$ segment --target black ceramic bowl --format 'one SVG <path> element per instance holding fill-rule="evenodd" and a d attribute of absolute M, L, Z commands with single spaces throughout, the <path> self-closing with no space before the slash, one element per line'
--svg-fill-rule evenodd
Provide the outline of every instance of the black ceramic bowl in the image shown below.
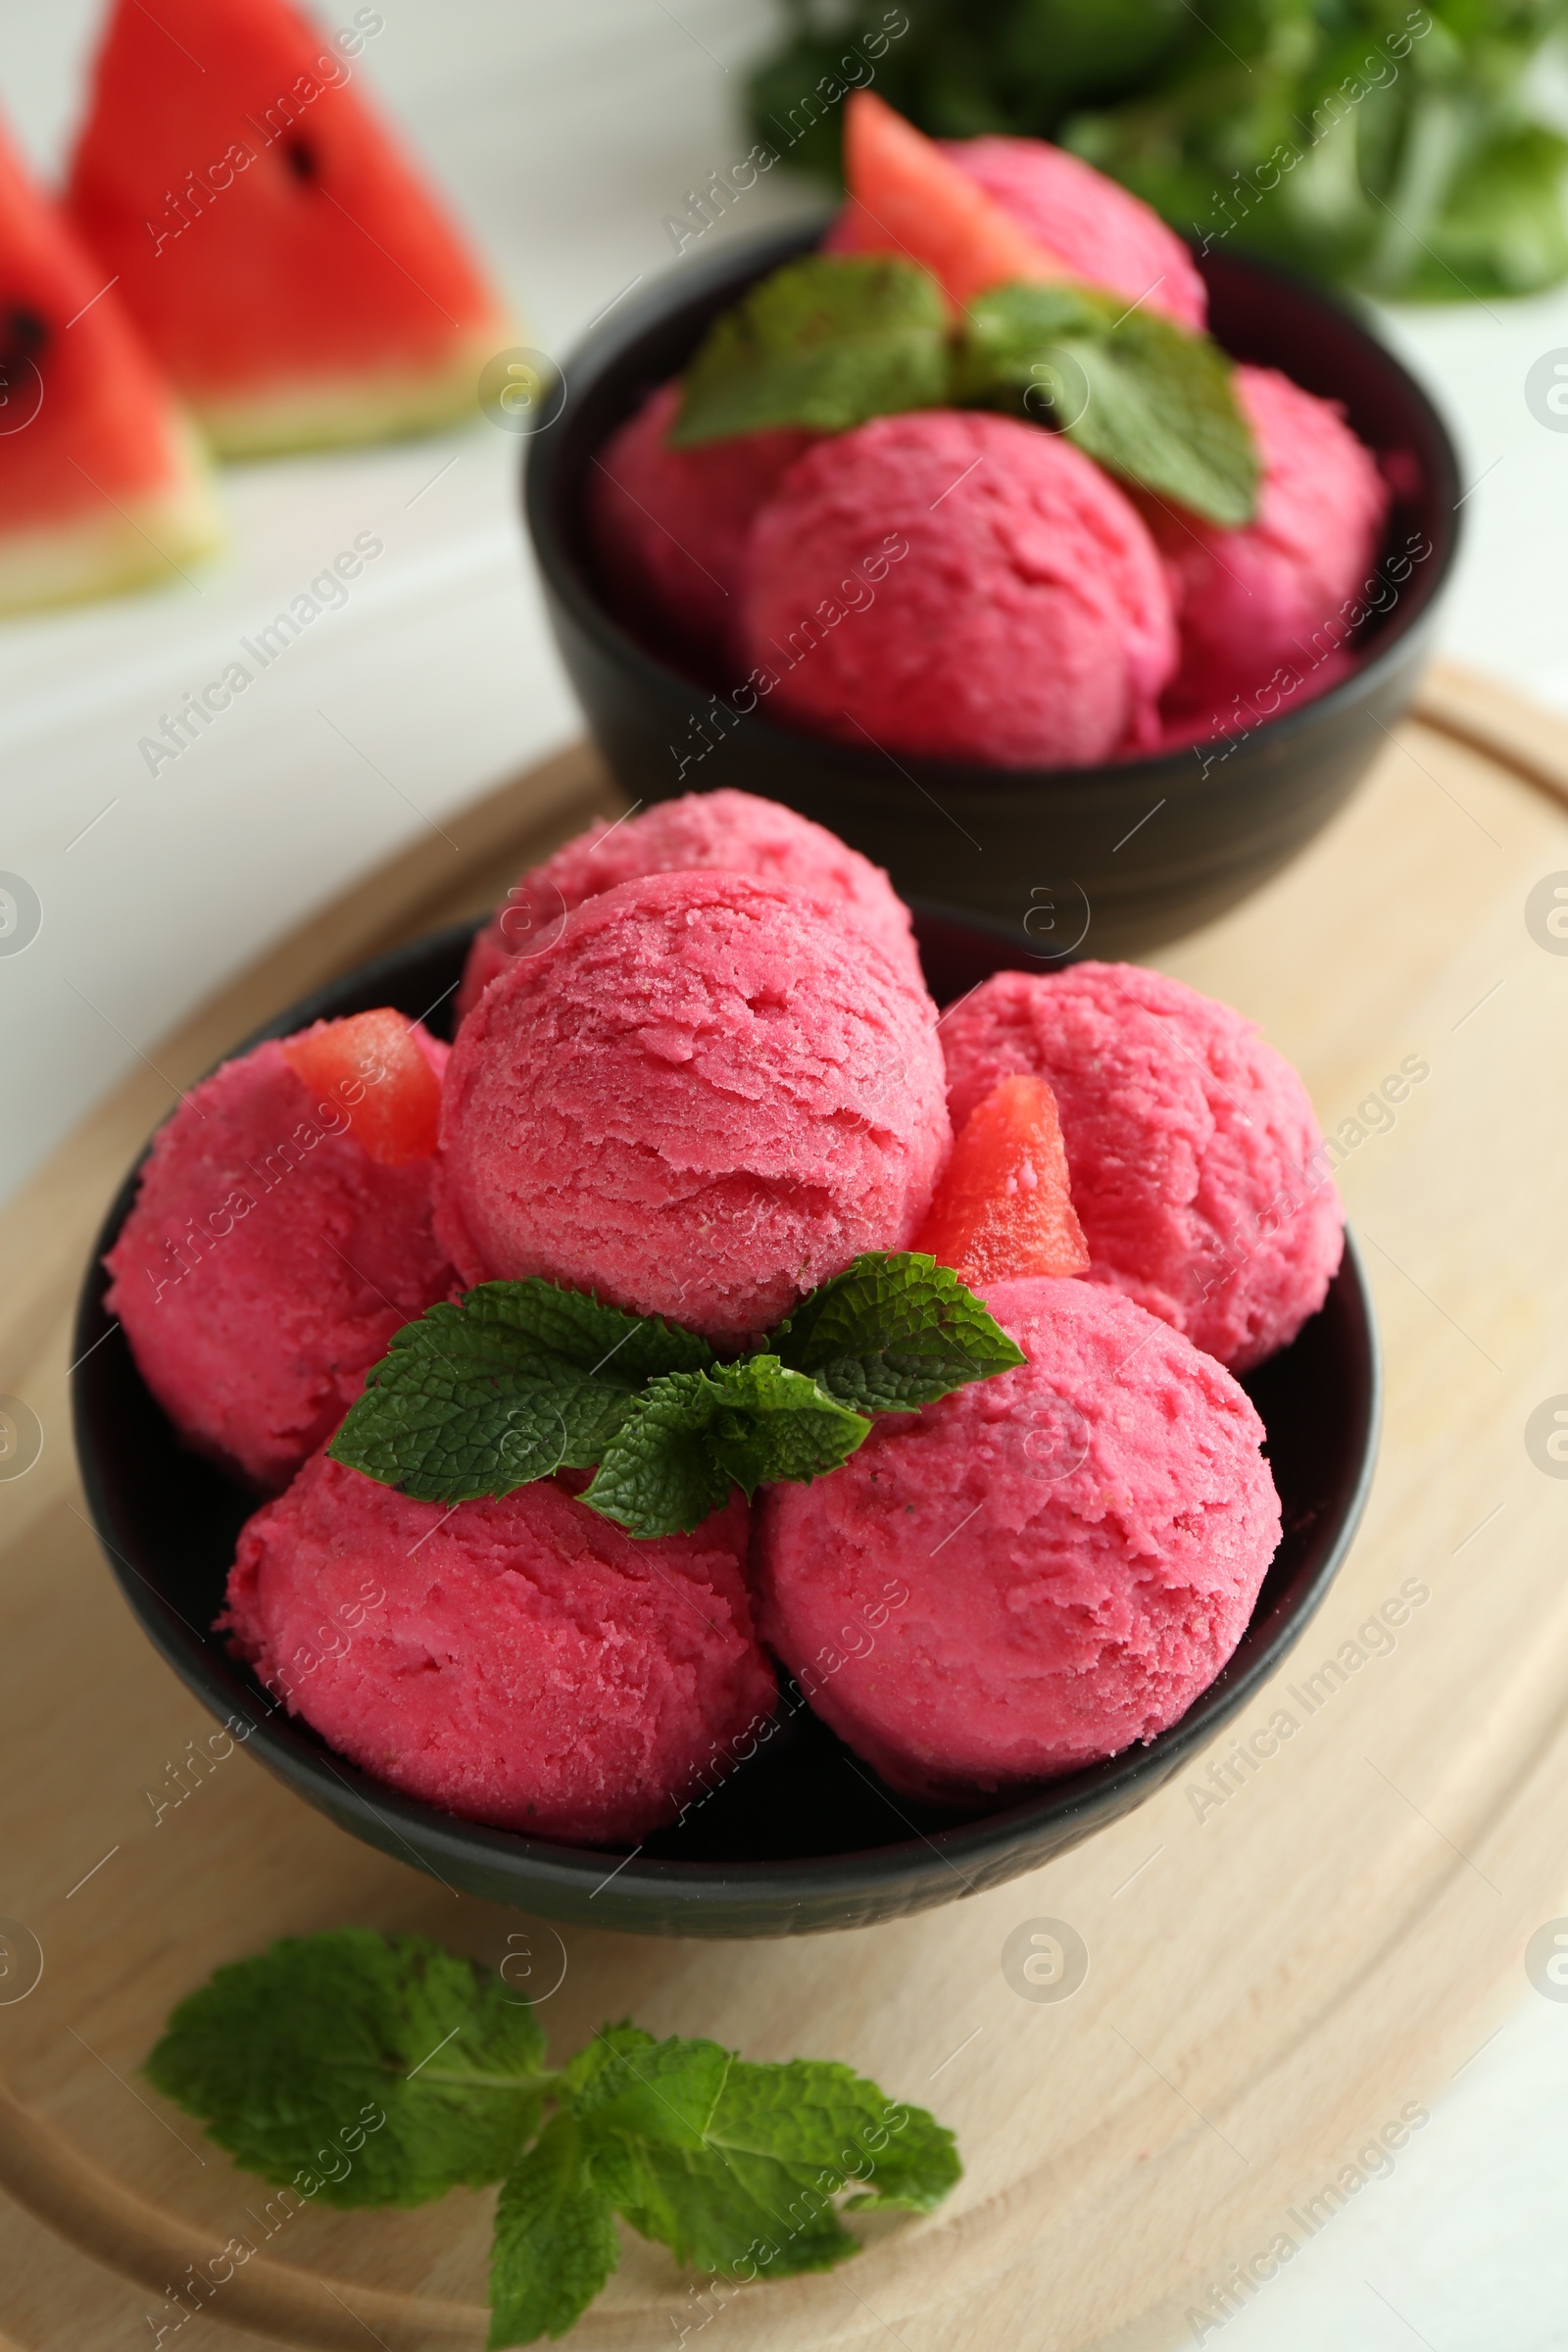
<path fill-rule="evenodd" d="M 1379 1413 L 1379 1362 L 1369 1300 L 1352 1248 L 1318 1317 L 1247 1384 L 1268 1430 L 1268 1452 L 1283 1503 L 1284 1536 L 1246 1635 L 1224 1673 L 1179 1723 L 1149 1745 L 1002 1803 L 981 1799 L 965 1811 L 927 1806 L 885 1790 L 818 1720 L 797 1704 L 768 1741 L 680 1829 L 650 1838 L 630 1861 L 473 1825 L 390 1789 L 331 1752 L 307 1725 L 284 1717 L 212 1631 L 239 1529 L 255 1499 L 184 1448 L 137 1375 L 122 1331 L 105 1316 L 103 1259 L 131 1203 L 139 1169 L 131 1169 L 111 1207 L 85 1275 L 73 1352 L 75 1434 L 86 1495 L 97 1531 L 124 1597 L 162 1656 L 218 1718 L 252 1725 L 247 1743 L 289 1787 L 353 1835 L 463 1889 L 538 1914 L 617 1931 L 724 1937 L 854 1928 L 948 1901 L 1030 1870 L 1145 1801 L 1250 1700 L 1309 1622 L 1349 1547 L 1371 1476 Z M 455 986 L 473 927 L 465 924 L 359 969 L 279 1016 L 259 1037 L 389 1004 L 416 1016 Z M 1003 960 L 987 941 L 921 924 L 922 956 L 939 1002 Z"/>
<path fill-rule="evenodd" d="M 1202 261 L 1215 338 L 1237 359 L 1280 368 L 1311 392 L 1342 402 L 1352 427 L 1380 457 L 1396 491 L 1381 564 L 1383 617 L 1357 634 L 1355 673 L 1317 700 L 1291 706 L 1227 741 L 1096 768 L 1008 770 L 844 745 L 751 715 L 715 714 L 739 677 L 689 677 L 636 641 L 612 614 L 597 581 L 583 524 L 584 487 L 594 454 L 649 391 L 682 368 L 713 318 L 759 278 L 815 241 L 819 224 L 737 241 L 663 277 L 639 300 L 619 306 L 564 364 L 564 406 L 528 446 L 525 507 L 554 633 L 596 740 L 628 797 L 648 803 L 699 788 L 738 787 L 778 800 L 826 825 L 889 870 L 900 893 L 999 928 L 1014 959 L 1081 947 L 1107 957 L 1133 956 L 1220 913 L 1295 856 L 1345 801 L 1410 699 L 1459 536 L 1455 452 L 1430 401 L 1394 356 L 1320 291 L 1244 256 L 1215 250 Z"/>

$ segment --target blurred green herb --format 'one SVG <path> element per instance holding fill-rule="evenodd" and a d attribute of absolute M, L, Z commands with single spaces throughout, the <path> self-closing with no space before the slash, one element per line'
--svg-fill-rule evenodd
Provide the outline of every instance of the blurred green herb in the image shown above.
<path fill-rule="evenodd" d="M 907 260 L 812 254 L 772 273 L 715 322 L 688 369 L 674 442 L 685 447 L 770 425 L 843 431 L 868 418 L 951 402 L 1005 407 L 1063 434 L 1121 478 L 1230 528 L 1249 522 L 1254 513 L 1259 466 L 1251 431 L 1236 398 L 1231 364 L 1213 342 L 1121 297 L 1069 281 L 1004 284 L 975 296 L 950 332 L 949 307 L 934 277 Z"/>
<path fill-rule="evenodd" d="M 1110 472 L 1229 529 L 1246 524 L 1255 512 L 1260 467 L 1252 432 L 1236 397 L 1232 366 L 1214 343 L 1122 298 L 1072 285 L 1014 283 L 982 292 L 968 305 L 959 351 L 957 397 L 1002 400 L 1057 428 Z"/>
<path fill-rule="evenodd" d="M 960 138 L 990 132 L 1051 137 L 1143 195 L 1200 248 L 1228 242 L 1383 296 L 1452 301 L 1535 292 L 1568 275 L 1567 114 L 1549 95 L 1553 74 L 1560 83 L 1568 0 L 904 0 L 901 7 L 786 0 L 793 32 L 751 84 L 756 133 L 791 162 L 836 177 L 842 107 L 823 99 L 852 41 L 884 40 L 875 68 L 877 92 L 932 135 Z"/>
<path fill-rule="evenodd" d="M 840 258 L 828 264 L 814 256 L 776 270 L 717 319 L 687 373 L 681 412 L 671 438 L 676 447 L 787 424 L 839 433 L 884 413 L 941 405 L 948 393 L 948 306 L 936 281 L 923 270 L 889 257 Z"/>
<path fill-rule="evenodd" d="M 606 2027 L 563 2070 L 546 2069 L 544 2037 L 529 2004 L 510 1994 L 494 1973 L 422 1937 L 350 1929 L 274 1942 L 267 1952 L 222 1968 L 175 2008 L 144 2070 L 155 2087 L 194 2116 L 239 2165 L 306 2200 L 336 2208 L 417 2205 L 457 2187 L 501 2183 L 492 2241 L 490 2352 L 567 2332 L 618 2264 L 617 2211 L 640 2234 L 667 2245 L 680 2263 L 745 2282 L 829 2268 L 860 2251 L 840 2211 L 934 2208 L 961 2175 L 954 2135 L 925 2110 L 897 2103 L 848 2066 L 834 2062 L 750 2063 L 708 2039 L 656 2038 L 628 2023 Z"/>

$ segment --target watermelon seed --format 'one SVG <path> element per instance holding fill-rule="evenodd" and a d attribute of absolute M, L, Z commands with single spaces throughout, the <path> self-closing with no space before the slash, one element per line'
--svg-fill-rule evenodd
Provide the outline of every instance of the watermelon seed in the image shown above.
<path fill-rule="evenodd" d="M 288 169 L 300 182 L 309 182 L 318 176 L 318 165 L 315 151 L 310 143 L 300 138 L 294 138 L 285 143 L 284 154 Z"/>
<path fill-rule="evenodd" d="M 6 359 L 30 358 L 50 340 L 47 322 L 35 312 L 24 306 L 12 306 L 5 313 L 0 344 Z"/>

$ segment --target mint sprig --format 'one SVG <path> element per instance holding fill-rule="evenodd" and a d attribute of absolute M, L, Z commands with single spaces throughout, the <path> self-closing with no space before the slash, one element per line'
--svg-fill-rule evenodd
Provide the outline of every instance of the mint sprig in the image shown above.
<path fill-rule="evenodd" d="M 1256 510 L 1258 460 L 1251 428 L 1236 397 L 1232 366 L 1216 344 L 1146 307 L 1072 280 L 1004 284 L 974 298 L 954 327 L 938 282 L 917 265 L 897 259 L 815 254 L 784 266 L 717 319 L 689 368 L 672 441 L 682 447 L 778 425 L 840 433 L 871 417 L 937 406 L 1003 406 L 1065 436 L 1119 477 L 1230 528 L 1250 520 Z"/>
<path fill-rule="evenodd" d="M 751 2063 L 710 2039 L 656 2038 L 627 2022 L 606 2027 L 564 2070 L 548 2070 L 535 2014 L 488 1970 L 420 1937 L 351 1929 L 276 1942 L 264 1954 L 224 1967 L 174 2010 L 144 2070 L 155 2086 L 192 2115 L 240 2165 L 306 2200 L 339 2208 L 409 2205 L 500 2181 L 491 2255 L 491 2352 L 566 2332 L 618 2264 L 615 2214 L 688 2265 L 743 2282 L 829 2268 L 860 2250 L 840 2214 L 870 2209 L 932 2210 L 961 2174 L 953 2134 L 924 2110 L 892 2103 L 878 2086 L 838 2062 Z"/>
<path fill-rule="evenodd" d="M 881 414 L 941 405 L 948 396 L 947 304 L 935 280 L 919 266 L 889 257 L 846 257 L 823 266 L 825 257 L 808 256 L 768 275 L 714 323 L 685 377 L 681 411 L 669 438 L 677 448 L 778 426 L 801 425 L 825 433 L 840 432 Z"/>
<path fill-rule="evenodd" d="M 811 1480 L 839 1467 L 865 1440 L 875 1411 L 914 1410 L 964 1384 L 1020 1365 L 1026 1358 L 971 1291 L 927 1255 L 867 1252 L 809 1297 L 757 1352 L 723 1363 L 703 1338 L 659 1318 L 633 1316 L 540 1279 L 484 1284 L 399 1330 L 327 1450 L 332 1457 L 418 1498 L 444 1503 L 505 1494 L 564 1467 L 597 1468 L 581 1499 L 641 1539 L 691 1532 L 738 1486 L 751 1497 L 762 1484 Z"/>

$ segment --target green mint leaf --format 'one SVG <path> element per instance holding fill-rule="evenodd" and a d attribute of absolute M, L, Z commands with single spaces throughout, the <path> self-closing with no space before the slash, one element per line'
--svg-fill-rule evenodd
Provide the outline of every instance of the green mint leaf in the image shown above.
<path fill-rule="evenodd" d="M 442 1302 L 397 1332 L 328 1449 L 333 1457 L 421 1499 L 448 1503 L 507 1492 L 564 1467 L 589 1467 L 599 1460 L 646 1380 L 671 1371 L 699 1369 L 715 1361 L 710 1348 L 695 1335 L 655 1318 L 631 1315 L 540 1278 L 479 1285 L 456 1304 Z"/>
<path fill-rule="evenodd" d="M 201 2121 L 212 2137 L 245 2168 L 330 2206 L 416 2205 L 458 2185 L 479 2186 L 503 2178 L 538 2126 L 543 2096 L 543 2036 L 530 2005 L 512 1996 L 496 1976 L 421 1937 L 347 1929 L 272 1944 L 266 1953 L 220 1969 L 174 2010 L 145 2068 L 155 2087 Z"/>
<path fill-rule="evenodd" d="M 602 2030 L 565 2070 L 565 2093 L 579 2119 L 600 2132 L 618 2132 L 689 2149 L 700 2149 L 732 2062 L 732 2054 L 711 2040 L 671 2037 L 662 2042 L 625 2021 Z"/>
<path fill-rule="evenodd" d="M 975 297 L 966 316 L 956 376 L 961 400 L 1001 397 L 1019 404 L 1042 423 L 1054 424 L 1105 468 L 1226 528 L 1245 524 L 1255 514 L 1259 469 L 1255 441 L 1236 396 L 1232 366 L 1214 343 L 1145 308 L 1129 309 L 1115 297 L 1083 287 L 1009 283 Z"/>
<path fill-rule="evenodd" d="M 868 1419 L 830 1396 L 813 1379 L 783 1364 L 775 1353 L 760 1353 L 704 1377 L 714 1405 L 708 1438 L 720 1464 L 751 1498 L 760 1485 L 786 1480 L 807 1483 L 840 1466 L 862 1444 L 871 1427 Z"/>
<path fill-rule="evenodd" d="M 579 1499 L 642 1539 L 692 1532 L 728 1500 L 732 1481 L 710 1447 L 701 1400 L 705 1374 L 679 1372 L 652 1382 L 636 1399 L 602 1457 L 596 1475 Z"/>
<path fill-rule="evenodd" d="M 590 2133 L 594 2179 L 626 2221 L 642 2235 L 666 2245 L 679 2263 L 710 2271 L 772 2278 L 829 2268 L 860 2251 L 858 2242 L 843 2225 L 831 2197 L 808 2169 L 782 2164 L 770 2158 L 711 2145 L 691 2151 L 650 2139 L 606 2132 Z"/>
<path fill-rule="evenodd" d="M 841 432 L 880 415 L 942 405 L 949 397 L 948 309 L 939 285 L 921 267 L 895 258 L 811 255 L 776 270 L 716 320 L 686 373 L 682 407 L 669 438 L 677 448 L 783 425 Z"/>
<path fill-rule="evenodd" d="M 953 2135 L 922 2110 L 900 2106 L 847 2066 L 832 2062 L 748 2063 L 710 2040 L 655 2039 L 624 2024 L 607 2031 L 567 2069 L 565 2093 L 585 2132 L 594 2179 L 635 2229 L 668 2245 L 679 2260 L 711 2271 L 750 2261 L 758 2276 L 775 2277 L 829 2267 L 859 2249 L 839 2219 L 833 2199 L 847 2186 L 860 2189 L 849 2209 L 929 2209 L 948 2193 L 960 2172 Z"/>
<path fill-rule="evenodd" d="M 966 307 L 954 365 L 954 394 L 962 403 L 984 402 L 1000 392 L 1034 392 L 1028 408 L 1048 418 L 1054 387 L 1045 371 L 1033 372 L 1044 348 L 1071 339 L 1103 337 L 1123 305 L 1109 306 L 1102 294 L 1068 279 L 1039 283 L 1009 282 L 975 295 Z"/>
<path fill-rule="evenodd" d="M 956 1275 L 924 1254 L 865 1253 L 805 1300 L 768 1342 L 784 1364 L 808 1376 L 839 1402 L 861 1413 L 917 1409 L 957 1387 L 1023 1364 L 1026 1356 Z"/>
<path fill-rule="evenodd" d="M 617 2265 L 619 2252 L 612 2203 L 589 2174 L 582 2129 L 573 2113 L 562 2112 L 552 2119 L 533 2147 L 516 2161 L 505 2180 L 496 2208 L 490 2274 L 491 2317 L 487 2352 L 562 2335 L 573 2326 Z"/>
<path fill-rule="evenodd" d="M 826 2268 L 859 2250 L 838 2219 L 829 2194 L 810 2193 L 815 2171 L 780 2163 L 754 2133 L 742 2132 L 733 2148 L 714 2134 L 735 2059 L 717 2043 L 674 2037 L 659 2043 L 639 2029 L 624 2025 L 607 2030 L 567 2070 L 568 2094 L 587 2137 L 594 2180 L 635 2230 L 669 2247 L 679 2261 L 710 2272 L 749 2264 L 748 2276 L 771 2276 Z"/>
<path fill-rule="evenodd" d="M 845 2209 L 931 2209 L 944 2198 L 961 2175 L 954 2134 L 923 2110 L 891 2102 L 877 2085 L 839 2062 L 797 2060 L 786 2065 L 756 2064 L 735 2058 L 710 2125 L 710 2143 L 733 2150 L 750 2150 L 808 2170 L 813 2179 L 830 2172 L 844 2184 L 861 2189 Z"/>
<path fill-rule="evenodd" d="M 690 1532 L 726 1500 L 733 1484 L 752 1495 L 760 1484 L 786 1479 L 808 1481 L 837 1467 L 863 1442 L 871 1424 L 828 1396 L 814 1381 L 784 1367 L 774 1355 L 762 1354 L 699 1373 L 677 1373 L 653 1381 L 632 1402 L 581 1499 L 642 1538 Z"/>

